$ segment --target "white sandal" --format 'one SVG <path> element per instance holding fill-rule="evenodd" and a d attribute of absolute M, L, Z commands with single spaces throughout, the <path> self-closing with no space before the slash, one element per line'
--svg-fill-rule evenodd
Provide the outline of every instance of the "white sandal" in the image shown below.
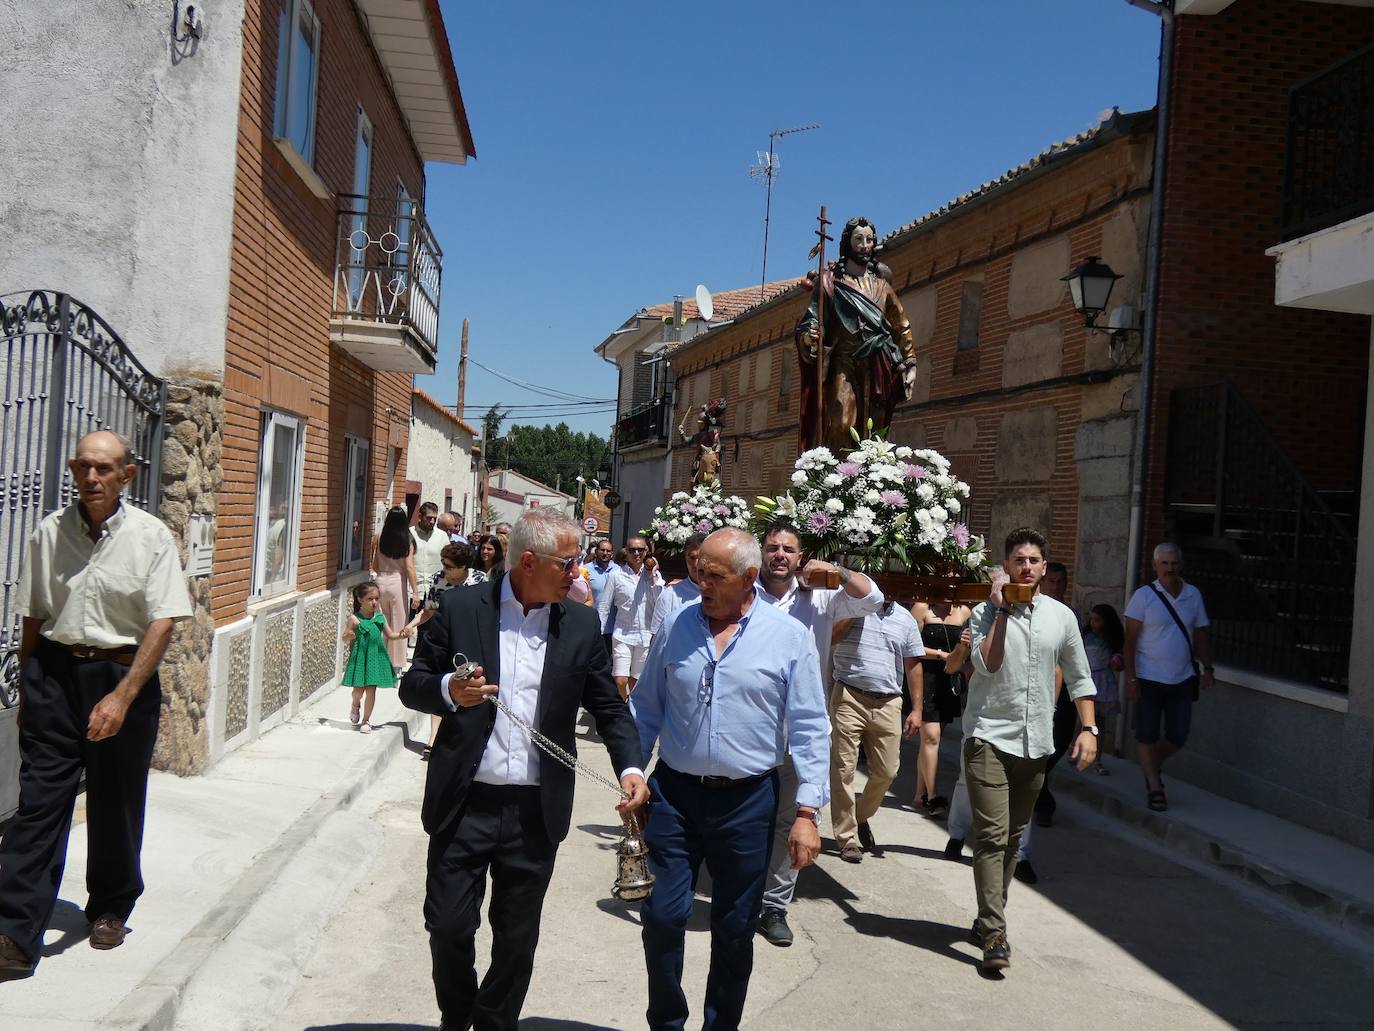
<path fill-rule="evenodd" d="M 370 734 L 373 728 L 370 722 L 365 721 L 360 724 L 360 732 L 364 734 Z"/>

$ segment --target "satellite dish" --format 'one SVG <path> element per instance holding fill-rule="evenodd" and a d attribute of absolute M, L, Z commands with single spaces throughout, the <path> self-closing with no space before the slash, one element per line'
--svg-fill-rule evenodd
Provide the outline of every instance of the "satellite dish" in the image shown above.
<path fill-rule="evenodd" d="M 704 284 L 698 284 L 695 291 L 695 299 L 701 318 L 708 323 L 714 316 L 714 306 L 711 294 Z"/>

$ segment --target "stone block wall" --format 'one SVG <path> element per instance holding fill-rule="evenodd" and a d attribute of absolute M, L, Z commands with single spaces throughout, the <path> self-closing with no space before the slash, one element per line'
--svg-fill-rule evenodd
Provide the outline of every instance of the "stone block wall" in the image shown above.
<path fill-rule="evenodd" d="M 221 459 L 223 415 L 222 389 L 217 383 L 169 381 L 161 475 L 159 514 L 177 542 L 183 566 L 187 564 L 193 516 L 208 516 L 213 523 L 222 476 Z M 211 576 L 189 578 L 188 583 L 194 616 L 178 621 L 160 669 L 163 692 L 162 709 L 153 766 L 184 776 L 204 771 L 210 759 L 208 708 L 210 693 L 210 655 L 215 630 L 211 609 Z"/>

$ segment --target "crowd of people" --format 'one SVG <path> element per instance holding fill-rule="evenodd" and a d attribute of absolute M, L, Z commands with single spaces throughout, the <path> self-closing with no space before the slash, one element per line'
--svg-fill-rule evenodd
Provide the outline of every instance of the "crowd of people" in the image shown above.
<path fill-rule="evenodd" d="M 1155 581 L 1134 593 L 1122 619 L 1104 603 L 1081 615 L 1067 604 L 1067 574 L 1036 529 L 1013 530 L 981 604 L 902 603 L 862 573 L 804 556 L 798 528 L 776 522 L 758 538 L 732 528 L 687 541 L 682 576 L 668 583 L 648 541 L 632 535 L 619 556 L 605 539 L 583 551 L 580 526 L 554 511 L 533 511 L 487 535 L 464 536 L 459 518 L 424 504 L 413 527 L 403 507 L 387 512 L 371 556 L 374 577 L 354 588 L 343 683 L 351 687 L 350 722 L 368 732 L 378 688 L 399 687 L 401 704 L 432 715 L 422 819 L 430 838 L 425 908 L 442 1027 L 515 1028 L 533 970 L 542 902 L 571 819 L 574 771 L 543 757 L 532 728 L 554 747 L 575 753 L 578 714 L 590 714 L 621 784 L 620 812 L 641 825 L 655 887 L 640 909 L 650 1028 L 684 1028 L 690 1008 L 681 986 L 685 933 L 703 865 L 710 875 L 711 955 L 703 1013 L 706 1028 L 738 1028 L 752 970 L 755 936 L 784 948 L 794 940 L 787 918 L 799 875 L 821 855 L 820 816 L 827 806 L 838 859 L 854 864 L 883 851 L 873 822 L 899 770 L 902 738 L 917 741 L 915 813 L 947 821 L 951 859 L 972 847 L 975 918 L 968 934 L 989 973 L 1011 965 L 1006 906 L 1012 879 L 1031 881 L 1030 829 L 1054 823 L 1050 771 L 1061 758 L 1105 776 L 1098 746 L 1124 695 L 1134 702 L 1136 747 L 1151 809 L 1168 806 L 1160 768 L 1187 740 L 1193 702 L 1212 683 L 1212 656 L 1202 595 L 1183 580 L 1179 548 L 1163 543 L 1154 552 Z M 22 623 L 21 806 L 0 844 L 0 978 L 31 974 L 61 879 L 69 817 L 83 772 L 87 783 L 91 945 L 117 948 L 142 887 L 139 858 L 147 773 L 157 721 L 157 662 L 189 604 L 171 536 L 158 521 L 120 502 L 135 470 L 121 437 L 101 432 L 81 440 L 71 464 L 79 499 L 44 521 L 31 540 L 17 597 Z M 947 797 L 939 791 L 941 733 L 956 719 L 963 721 L 958 776 Z M 489 881 L 492 955 L 485 977 L 476 979 L 475 930 Z M 140 594 L 99 594 L 120 578 L 142 585 Z M 1029 603 L 1003 595 L 1008 581 L 1033 588 Z"/>

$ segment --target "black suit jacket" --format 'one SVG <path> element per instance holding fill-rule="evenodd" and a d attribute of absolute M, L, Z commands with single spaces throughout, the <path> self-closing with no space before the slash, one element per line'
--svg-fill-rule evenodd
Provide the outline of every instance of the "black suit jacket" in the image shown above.
<path fill-rule="evenodd" d="M 453 671 L 453 654 L 459 652 L 482 665 L 487 683 L 501 684 L 499 635 L 500 599 L 505 576 L 487 583 L 446 590 L 398 690 L 405 706 L 443 717 L 429 764 L 422 814 L 423 828 L 432 835 L 442 832 L 460 812 L 498 714 L 495 705 L 489 703 L 450 712 L 442 699 L 441 677 Z M 552 603 L 535 726 L 566 751 L 576 754 L 575 726 L 579 705 L 591 713 L 612 759 L 614 781 L 626 767 L 643 767 L 638 731 L 631 713 L 614 684 L 598 618 L 592 607 Z M 544 825 L 551 842 L 561 842 L 569 831 L 573 799 L 574 773 L 541 751 L 538 769 Z"/>

